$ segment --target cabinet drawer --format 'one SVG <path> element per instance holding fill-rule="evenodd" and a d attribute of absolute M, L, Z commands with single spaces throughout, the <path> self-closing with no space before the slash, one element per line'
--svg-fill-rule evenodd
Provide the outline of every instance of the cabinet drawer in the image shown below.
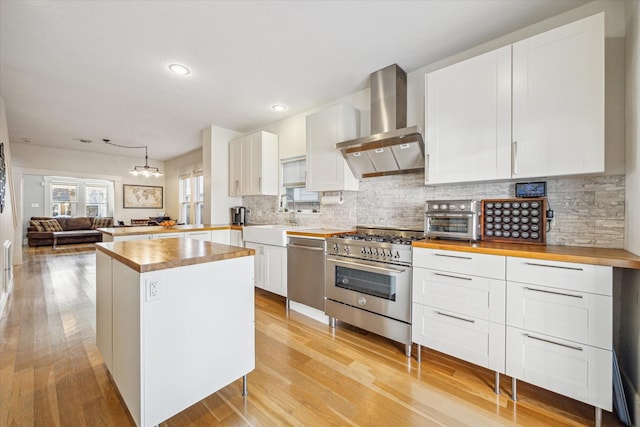
<path fill-rule="evenodd" d="M 413 248 L 413 266 L 433 269 L 477 276 L 499 279 L 505 279 L 505 257 L 501 256 L 455 251 L 440 250 L 419 248 Z"/>
<path fill-rule="evenodd" d="M 484 320 L 489 320 L 500 323 L 505 323 L 505 281 L 442 271 L 430 270 L 419 268 L 413 268 L 413 302 L 456 313 Z"/>
<path fill-rule="evenodd" d="M 487 368 L 500 372 L 504 372 L 505 354 L 504 350 L 505 340 L 505 326 L 500 324 L 470 317 L 464 317 L 457 314 L 413 303 L 412 340 L 419 344 Z"/>
<path fill-rule="evenodd" d="M 612 267 L 542 260 L 512 257 L 507 257 L 507 280 L 511 281 L 549 286 L 570 290 L 575 290 L 612 296 Z"/>
<path fill-rule="evenodd" d="M 528 332 L 508 326 L 506 334 L 506 374 L 516 378 L 595 406 L 611 411 L 612 401 L 612 355 L 611 351 L 584 345 L 579 345 L 542 334 Z"/>
<path fill-rule="evenodd" d="M 612 349 L 612 297 L 575 291 L 511 282 L 507 282 L 507 325 L 572 341 L 587 344 L 608 350 Z"/>

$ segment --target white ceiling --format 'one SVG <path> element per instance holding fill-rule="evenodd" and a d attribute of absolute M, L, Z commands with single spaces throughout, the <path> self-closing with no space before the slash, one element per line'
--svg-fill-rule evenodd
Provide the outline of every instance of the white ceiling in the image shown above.
<path fill-rule="evenodd" d="M 587 3 L 583 0 L 282 1 L 20 1 L 0 0 L 0 93 L 6 102 L 10 141 L 20 142 L 27 138 L 35 144 L 127 155 L 123 150 L 103 144 L 102 137 L 124 145 L 148 145 L 150 159 L 167 160 L 200 147 L 200 129 L 212 124 L 244 133 L 323 104 L 367 87 L 369 73 L 397 62 L 407 73 L 466 49 Z M 167 64 L 181 62 L 193 70 L 186 78 L 168 73 Z M 273 112 L 270 106 L 282 102 L 290 108 L 284 113 Z M 92 144 L 83 144 L 75 138 L 92 139 Z"/>

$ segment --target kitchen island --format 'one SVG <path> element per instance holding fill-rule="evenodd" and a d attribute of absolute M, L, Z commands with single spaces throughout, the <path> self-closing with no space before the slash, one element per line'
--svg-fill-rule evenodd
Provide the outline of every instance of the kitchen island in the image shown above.
<path fill-rule="evenodd" d="M 137 426 L 156 425 L 243 376 L 243 393 L 246 394 L 246 375 L 255 368 L 253 269 L 254 250 L 192 239 L 173 238 L 101 243 L 96 244 L 96 332 L 97 344 L 107 367 Z"/>
<path fill-rule="evenodd" d="M 145 240 L 162 238 L 185 237 L 202 240 L 213 241 L 218 243 L 229 244 L 236 246 L 242 246 L 241 238 L 242 230 L 241 226 L 225 224 L 211 225 L 213 224 L 190 224 L 186 225 L 176 225 L 171 227 L 153 226 L 141 226 L 102 228 L 97 229 L 102 233 L 102 242 L 112 242 L 134 240 Z"/>

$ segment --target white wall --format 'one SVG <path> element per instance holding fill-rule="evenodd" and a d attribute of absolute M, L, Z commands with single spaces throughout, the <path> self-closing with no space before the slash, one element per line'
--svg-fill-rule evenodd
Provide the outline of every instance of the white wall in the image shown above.
<path fill-rule="evenodd" d="M 11 147 L 9 141 L 8 127 L 6 117 L 6 109 L 4 100 L 0 95 L 0 142 L 4 144 L 5 166 L 6 179 L 5 184 L 5 202 L 3 211 L 0 215 L 0 249 L 2 249 L 2 244 L 8 240 L 13 242 L 14 265 L 15 263 L 15 254 L 21 253 L 21 246 L 15 238 L 15 231 L 18 224 L 14 209 L 15 204 L 14 191 L 14 185 L 12 173 L 12 156 Z M 11 289 L 7 284 L 6 293 L 2 275 L 6 267 L 11 267 L 5 265 L 4 257 L 0 255 L 0 315 L 2 312 Z"/>
<path fill-rule="evenodd" d="M 242 197 L 229 197 L 228 193 L 229 165 L 229 141 L 241 136 L 240 133 L 216 126 L 211 126 L 202 130 L 203 168 L 205 193 L 203 222 L 213 224 L 230 224 L 230 208 L 242 204 Z"/>
<path fill-rule="evenodd" d="M 626 137 L 625 154 L 626 166 L 625 199 L 626 203 L 625 228 L 625 249 L 640 256 L 640 166 L 640 6 L 637 0 L 627 0 L 625 4 L 627 21 L 625 53 L 625 79 L 626 87 L 625 118 Z M 629 405 L 636 425 L 640 425 L 640 270 L 624 270 L 621 300 L 621 334 L 620 357 Z"/>

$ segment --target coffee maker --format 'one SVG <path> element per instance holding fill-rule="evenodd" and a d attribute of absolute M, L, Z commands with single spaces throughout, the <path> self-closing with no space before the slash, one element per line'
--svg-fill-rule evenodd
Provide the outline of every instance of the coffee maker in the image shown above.
<path fill-rule="evenodd" d="M 231 207 L 231 221 L 233 225 L 243 225 L 245 224 L 246 214 L 246 208 L 242 206 L 237 206 L 235 207 Z"/>

